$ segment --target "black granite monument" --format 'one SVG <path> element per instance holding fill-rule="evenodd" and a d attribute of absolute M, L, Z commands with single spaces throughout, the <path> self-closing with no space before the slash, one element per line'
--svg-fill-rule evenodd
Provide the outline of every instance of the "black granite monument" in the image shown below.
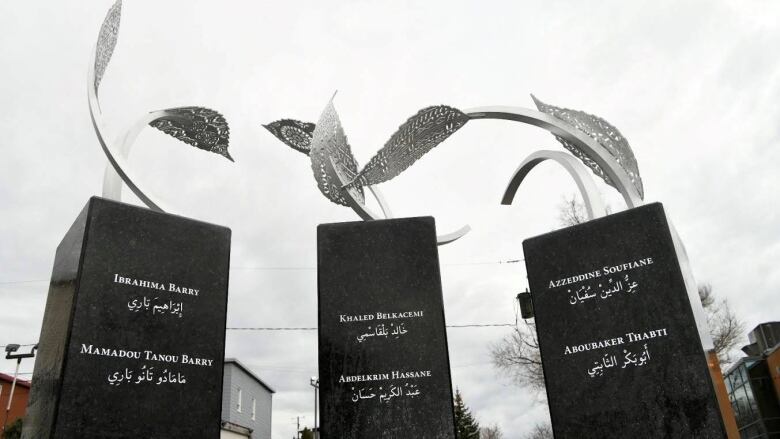
<path fill-rule="evenodd" d="M 318 226 L 319 360 L 322 439 L 405 438 L 454 439 L 454 425 L 452 393 L 434 220 L 430 217 L 328 224 Z"/>
<path fill-rule="evenodd" d="M 526 240 L 524 246 L 528 277 L 531 290 L 553 429 L 556 438 L 726 438 L 711 379 L 663 207 L 655 203 Z"/>
<path fill-rule="evenodd" d="M 214 438 L 219 437 L 230 243 L 230 229 L 94 197 L 88 203 L 58 247 L 41 333 L 32 389 L 23 435 L 24 439 L 61 438 Z"/>

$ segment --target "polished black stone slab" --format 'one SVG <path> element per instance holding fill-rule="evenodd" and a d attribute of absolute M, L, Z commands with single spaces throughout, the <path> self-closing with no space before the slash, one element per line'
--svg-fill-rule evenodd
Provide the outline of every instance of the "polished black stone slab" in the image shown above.
<path fill-rule="evenodd" d="M 230 244 L 230 229 L 99 198 L 92 197 L 58 247 L 43 322 L 23 438 L 28 439 L 55 438 L 214 438 L 219 437 Z"/>
<path fill-rule="evenodd" d="M 318 252 L 319 363 L 322 439 L 403 438 L 454 439 L 452 392 L 434 219 L 430 217 L 319 225 L 317 233 Z"/>
<path fill-rule="evenodd" d="M 716 398 L 667 221 L 662 205 L 655 203 L 526 240 L 523 244 L 542 358 L 551 417 L 556 439 L 571 438 L 726 438 Z"/>

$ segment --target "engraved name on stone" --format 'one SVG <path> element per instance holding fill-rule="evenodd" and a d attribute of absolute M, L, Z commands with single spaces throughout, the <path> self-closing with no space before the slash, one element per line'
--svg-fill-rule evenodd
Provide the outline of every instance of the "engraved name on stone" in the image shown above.
<path fill-rule="evenodd" d="M 565 293 L 569 295 L 569 304 L 574 305 L 579 305 L 591 299 L 608 299 L 624 294 L 632 295 L 639 292 L 641 285 L 631 277 L 635 275 L 630 270 L 647 267 L 654 263 L 652 256 L 614 265 L 606 265 L 600 268 L 584 273 L 549 281 L 548 289 L 566 287 Z"/>
<path fill-rule="evenodd" d="M 383 381 L 400 379 L 421 378 L 432 377 L 430 370 L 416 371 L 396 371 L 398 370 L 387 373 L 352 375 L 341 375 L 339 379 L 339 383 L 359 382 L 366 381 Z"/>
<path fill-rule="evenodd" d="M 144 291 L 144 294 L 139 293 L 130 297 L 126 304 L 128 311 L 139 313 L 146 313 L 156 316 L 162 317 L 171 315 L 180 318 L 184 316 L 185 301 L 177 299 L 171 299 L 171 295 L 164 295 L 160 296 L 152 295 L 148 295 Z M 112 282 L 116 284 L 125 285 L 158 291 L 183 295 L 178 297 L 184 300 L 187 296 L 194 297 L 198 297 L 202 290 L 194 288 L 182 286 L 172 282 L 163 282 L 136 278 L 114 272 Z"/>
<path fill-rule="evenodd" d="M 189 295 L 197 296 L 201 290 L 177 285 L 171 282 L 162 282 L 131 278 L 132 277 L 121 276 L 117 273 L 114 274 L 113 282 L 116 283 L 152 289 Z"/>
<path fill-rule="evenodd" d="M 215 360 L 190 353 L 161 353 L 150 349 L 134 350 L 115 347 L 97 346 L 90 343 L 81 343 L 79 354 L 92 357 L 109 357 L 133 360 L 133 364 L 124 364 L 117 369 L 113 368 L 107 372 L 105 381 L 112 386 L 127 384 L 139 385 L 149 383 L 158 385 L 187 384 L 187 375 L 177 368 L 181 365 L 212 368 Z M 181 319 L 184 315 L 184 301 L 177 299 L 172 301 L 170 294 L 155 295 L 147 293 L 142 294 L 136 293 L 126 303 L 127 309 L 132 312 L 148 313 L 154 316 L 174 315 Z M 153 290 L 157 292 L 172 293 L 183 299 L 187 296 L 196 298 L 202 293 L 200 289 L 179 285 L 173 282 L 145 279 L 113 273 L 112 283 Z"/>
<path fill-rule="evenodd" d="M 339 383 L 381 382 L 375 385 L 371 384 L 360 386 L 350 386 L 349 399 L 354 403 L 361 402 L 367 400 L 374 400 L 379 403 L 389 404 L 394 398 L 415 398 L 421 395 L 422 391 L 411 379 L 432 378 L 431 370 L 407 371 L 394 370 L 386 373 L 355 375 L 341 375 L 339 379 Z M 403 383 L 396 383 L 382 384 L 381 381 L 398 381 L 403 379 Z"/>
<path fill-rule="evenodd" d="M 411 318 L 420 318 L 424 317 L 424 312 L 420 310 L 421 311 L 393 312 L 378 312 L 370 314 L 358 315 L 353 315 L 339 314 L 339 323 L 365 322 L 365 321 L 398 319 Z"/>
<path fill-rule="evenodd" d="M 79 354 L 91 356 L 123 358 L 148 362 L 165 363 L 159 367 L 145 363 L 132 365 L 125 364 L 116 369 L 109 370 L 105 376 L 105 382 L 111 386 L 154 384 L 158 386 L 165 385 L 182 385 L 187 383 L 187 375 L 176 367 L 180 365 L 207 367 L 213 367 L 214 359 L 199 357 L 187 354 L 176 354 L 156 353 L 150 350 L 130 350 L 118 348 L 102 347 L 82 343 Z"/>
<path fill-rule="evenodd" d="M 91 344 L 82 343 L 81 348 L 79 353 L 97 356 L 123 358 L 170 363 L 184 364 L 208 367 L 213 365 L 213 359 L 203 358 L 187 354 L 166 354 L 156 353 L 150 350 L 144 350 L 138 351 L 118 348 L 94 346 Z"/>
<path fill-rule="evenodd" d="M 669 336 L 667 328 L 652 328 L 634 332 L 630 331 L 621 335 L 589 342 L 563 345 L 563 356 L 604 349 L 607 351 L 600 357 L 595 359 L 585 372 L 591 378 L 602 376 L 611 368 L 641 367 L 649 363 L 652 357 L 648 343 L 637 343 Z M 548 289 L 568 286 L 565 290 L 571 305 L 581 304 L 591 299 L 606 299 L 622 293 L 630 295 L 640 291 L 640 282 L 632 280 L 630 271 L 650 266 L 655 262 L 651 256 L 613 265 L 607 265 L 588 272 L 549 281 Z"/>
<path fill-rule="evenodd" d="M 548 289 L 557 288 L 563 286 L 578 283 L 587 280 L 600 278 L 600 277 L 627 271 L 638 268 L 652 265 L 654 261 L 652 257 L 648 257 L 640 259 L 615 265 L 608 265 L 601 268 L 584 273 L 555 280 L 550 280 L 548 287 Z"/>
<path fill-rule="evenodd" d="M 420 310 L 416 311 L 396 312 L 378 312 L 369 314 L 357 315 L 351 315 L 339 314 L 339 323 L 357 323 L 372 322 L 372 325 L 365 326 L 359 330 L 359 334 L 354 336 L 355 340 L 360 343 L 372 338 L 377 339 L 396 340 L 409 333 L 409 328 L 406 327 L 406 322 L 399 322 L 397 320 L 421 318 L 424 318 L 424 311 Z M 395 322 L 382 322 L 388 320 L 395 320 Z"/>
<path fill-rule="evenodd" d="M 660 329 L 650 330 L 642 332 L 629 332 L 625 334 L 625 337 L 621 336 L 603 340 L 568 346 L 570 345 L 565 346 L 564 351 L 564 355 L 566 355 L 621 345 L 628 343 L 632 343 L 642 341 L 668 336 L 668 332 L 666 328 L 662 328 Z"/>

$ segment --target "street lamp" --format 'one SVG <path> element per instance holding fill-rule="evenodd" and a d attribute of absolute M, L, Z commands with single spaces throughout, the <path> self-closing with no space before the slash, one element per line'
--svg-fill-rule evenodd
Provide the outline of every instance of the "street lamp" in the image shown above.
<path fill-rule="evenodd" d="M 15 354 L 21 346 L 18 344 L 9 344 L 5 346 L 6 359 L 16 359 L 17 361 L 16 367 L 7 405 L 2 431 L 5 432 L 7 422 L 14 394 L 15 387 L 17 380 L 19 367 L 22 359 L 25 358 L 31 358 L 35 356 L 35 352 L 39 346 L 36 344 L 34 345 L 29 353 L 19 354 Z"/>
<path fill-rule="evenodd" d="M 314 376 L 310 378 L 310 384 L 314 389 L 314 435 L 315 439 L 319 439 L 319 432 L 317 424 L 318 408 L 318 399 L 319 379 Z"/>

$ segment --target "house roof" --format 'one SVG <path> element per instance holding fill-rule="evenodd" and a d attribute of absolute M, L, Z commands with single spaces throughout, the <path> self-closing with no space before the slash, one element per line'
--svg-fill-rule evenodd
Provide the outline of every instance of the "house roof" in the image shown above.
<path fill-rule="evenodd" d="M 29 389 L 31 385 L 30 381 L 17 378 L 17 380 L 16 385 L 22 387 L 28 388 Z M 8 375 L 3 373 L 0 373 L 0 381 L 5 381 L 9 383 L 13 382 L 14 378 L 12 375 Z"/>
<path fill-rule="evenodd" d="M 238 360 L 234 358 L 226 358 L 224 362 L 227 364 L 231 363 L 236 365 L 237 367 L 241 369 L 260 384 L 272 393 L 277 393 L 261 379 Z"/>

